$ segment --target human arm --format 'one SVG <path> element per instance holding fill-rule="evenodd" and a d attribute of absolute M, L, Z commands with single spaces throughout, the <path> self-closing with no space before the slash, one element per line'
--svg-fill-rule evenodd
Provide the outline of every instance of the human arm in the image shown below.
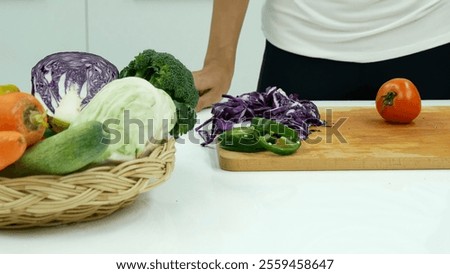
<path fill-rule="evenodd" d="M 238 40 L 248 6 L 249 0 L 214 0 L 208 47 L 203 66 L 201 70 L 193 72 L 196 89 L 200 91 L 200 98 L 196 110 L 198 111 L 215 103 L 221 100 L 223 94 L 227 93 L 230 87 L 234 71 Z"/>

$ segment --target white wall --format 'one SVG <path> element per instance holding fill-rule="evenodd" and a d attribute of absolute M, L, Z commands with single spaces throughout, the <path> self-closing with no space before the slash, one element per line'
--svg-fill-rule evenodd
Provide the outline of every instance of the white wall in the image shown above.
<path fill-rule="evenodd" d="M 31 69 L 40 59 L 49 54 L 60 51 L 79 50 L 84 50 L 86 46 L 85 28 L 85 0 L 0 0 L 0 84 L 13 83 L 19 86 L 22 91 L 31 91 Z"/>
<path fill-rule="evenodd" d="M 24 90 L 30 90 L 31 67 L 43 57 L 54 52 L 73 50 L 86 51 L 98 54 L 111 61 L 120 69 L 142 50 L 150 48 L 171 53 L 180 59 L 190 70 L 197 70 L 201 68 L 207 45 L 212 5 L 212 0 L 0 0 L 0 31 L 2 39 L 0 39 L 0 83 L 14 83 Z M 264 0 L 252 0 L 250 5 L 242 32 L 238 52 L 235 77 L 229 94 L 236 94 L 253 91 L 256 87 L 264 44 L 264 40 L 260 28 L 260 11 Z"/>

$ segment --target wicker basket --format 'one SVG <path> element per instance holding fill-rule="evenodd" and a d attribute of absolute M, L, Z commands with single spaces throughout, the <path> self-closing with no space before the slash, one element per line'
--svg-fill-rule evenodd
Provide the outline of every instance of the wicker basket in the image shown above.
<path fill-rule="evenodd" d="M 151 189 L 167 180 L 173 170 L 175 161 L 175 141 L 172 139 L 163 144 L 154 147 L 138 159 L 114 165 L 109 165 L 90 168 L 84 171 L 64 176 L 53 176 L 41 175 L 10 179 L 0 177 L 0 229 L 13 229 L 35 227 L 51 226 L 95 220 L 106 216 L 132 203 L 142 193 Z"/>

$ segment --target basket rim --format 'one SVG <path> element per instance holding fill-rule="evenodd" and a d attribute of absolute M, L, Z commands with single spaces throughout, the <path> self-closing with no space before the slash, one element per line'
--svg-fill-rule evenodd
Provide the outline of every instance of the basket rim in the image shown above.
<path fill-rule="evenodd" d="M 157 146 L 140 158 L 120 163 L 96 166 L 82 171 L 64 175 L 36 175 L 14 178 L 0 177 L 0 229 L 8 229 L 50 226 L 94 220 L 104 217 L 132 203 L 141 194 L 154 188 L 167 180 L 173 171 L 175 162 L 175 140 L 172 138 Z"/>

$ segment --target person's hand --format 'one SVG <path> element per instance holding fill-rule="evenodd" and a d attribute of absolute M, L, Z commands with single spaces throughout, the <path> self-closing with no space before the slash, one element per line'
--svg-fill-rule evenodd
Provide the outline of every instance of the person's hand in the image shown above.
<path fill-rule="evenodd" d="M 218 102 L 222 99 L 222 95 L 227 93 L 231 85 L 233 74 L 233 69 L 227 69 L 226 66 L 210 63 L 209 65 L 205 65 L 203 69 L 193 72 L 194 82 L 196 87 L 199 92 L 200 96 L 196 109 L 197 112 L 205 108 L 209 107 L 213 104 Z"/>
<path fill-rule="evenodd" d="M 208 46 L 204 61 L 203 67 L 201 70 L 193 72 L 195 87 L 199 91 L 200 97 L 195 111 L 199 111 L 216 103 L 222 99 L 222 95 L 226 94 L 230 88 L 234 70 L 238 40 L 248 5 L 250 0 L 214 0 L 209 39 Z"/>

